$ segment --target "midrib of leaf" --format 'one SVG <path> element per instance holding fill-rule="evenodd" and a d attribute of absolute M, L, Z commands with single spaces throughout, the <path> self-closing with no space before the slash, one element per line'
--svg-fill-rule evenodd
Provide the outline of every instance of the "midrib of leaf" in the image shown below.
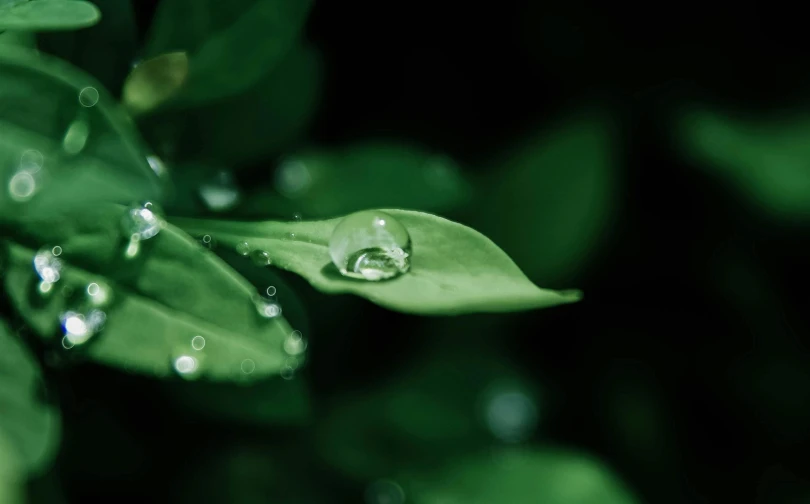
<path fill-rule="evenodd" d="M 250 348 L 240 343 L 240 335 L 227 328 L 178 310 L 146 295 L 138 290 L 121 283 L 110 282 L 114 292 L 120 291 L 126 293 L 128 297 L 134 299 L 166 317 L 180 320 L 191 326 L 205 328 L 200 332 L 208 337 L 219 334 L 226 334 L 235 341 L 245 349 Z M 81 278 L 82 282 L 91 282 L 105 276 L 93 273 L 82 267 L 69 264 L 70 271 L 67 276 L 74 275 Z M 35 251 L 12 241 L 14 246 L 11 253 L 21 257 L 34 258 Z M 267 322 L 281 324 L 281 330 L 288 334 L 291 328 L 281 316 Z M 246 291 L 246 302 L 250 302 L 250 294 Z"/>

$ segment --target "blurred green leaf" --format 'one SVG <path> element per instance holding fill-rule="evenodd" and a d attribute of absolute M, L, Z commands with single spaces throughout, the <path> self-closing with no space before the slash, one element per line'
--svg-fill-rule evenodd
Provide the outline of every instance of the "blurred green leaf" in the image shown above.
<path fill-rule="evenodd" d="M 617 194 L 615 148 L 616 124 L 605 115 L 587 114 L 573 116 L 549 130 L 538 131 L 511 147 L 492 165 L 490 178 L 485 181 L 488 189 L 477 209 L 475 223 L 521 266 L 530 279 L 547 282 L 561 282 L 573 280 L 594 254 L 616 215 Z"/>
<path fill-rule="evenodd" d="M 132 0 L 92 0 L 101 13 L 101 21 L 92 27 L 83 30 L 39 33 L 37 39 L 39 49 L 71 63 L 98 79 L 113 95 L 118 96 L 125 78 L 129 73 L 139 45 L 139 33 Z"/>
<path fill-rule="evenodd" d="M 311 0 L 237 0 L 229 2 L 214 0 L 162 0 L 155 15 L 146 52 L 151 56 L 167 52 L 186 51 L 190 56 L 190 72 L 188 84 L 179 98 L 184 104 L 196 104 L 239 94 L 249 89 L 277 66 L 299 38 L 311 5 Z"/>
<path fill-rule="evenodd" d="M 317 430 L 316 440 L 319 456 L 339 471 L 359 481 L 367 481 L 396 474 L 407 468 L 433 465 L 463 457 L 476 450 L 491 446 L 500 439 L 509 442 L 523 441 L 531 437 L 537 425 L 538 393 L 529 389 L 512 364 L 489 348 L 472 347 L 468 350 L 454 345 L 452 349 L 433 354 L 410 366 L 390 381 L 364 393 L 337 398 Z M 517 394 L 526 401 L 506 411 L 502 406 Z M 522 407 L 532 402 L 535 410 Z"/>
<path fill-rule="evenodd" d="M 0 46 L 0 159 L 3 163 L 0 172 L 4 186 L 0 196 L 0 220 L 59 213 L 66 208 L 89 206 L 102 202 L 130 202 L 135 200 L 159 198 L 162 189 L 160 181 L 147 162 L 142 143 L 129 118 L 121 113 L 114 101 L 95 80 L 60 61 L 16 47 Z"/>
<path fill-rule="evenodd" d="M 0 30 L 23 30 L 30 31 L 65 30 L 83 28 L 96 24 L 100 18 L 100 12 L 92 3 L 78 0 L 34 0 L 29 2 L 0 5 Z"/>
<path fill-rule="evenodd" d="M 548 307 L 578 301 L 582 295 L 575 291 L 553 291 L 539 288 L 529 281 L 511 259 L 491 241 L 473 229 L 431 214 L 401 210 L 382 210 L 400 221 L 410 233 L 413 251 L 410 271 L 398 278 L 381 282 L 371 282 L 342 277 L 331 262 L 328 245 L 332 232 L 341 219 L 305 222 L 236 222 L 177 219 L 177 224 L 193 235 L 214 234 L 223 243 L 234 247 L 246 240 L 254 250 L 265 250 L 275 265 L 303 276 L 317 289 L 330 294 L 350 293 L 364 297 L 375 303 L 392 310 L 427 315 L 443 315 L 476 312 L 504 312 Z M 289 239 L 289 233 L 294 233 L 295 240 Z"/>
<path fill-rule="evenodd" d="M 47 340 L 58 334 L 61 314 L 67 311 L 85 313 L 91 300 L 85 293 L 91 282 L 106 286 L 113 303 L 101 307 L 107 313 L 105 329 L 86 344 L 88 355 L 99 362 L 137 372 L 163 376 L 173 369 L 176 359 L 185 356 L 195 360 L 194 374 L 216 381 L 252 380 L 276 374 L 285 367 L 284 342 L 292 330 L 282 317 L 267 319 L 260 316 L 253 300 L 256 291 L 212 253 L 171 225 L 166 225 L 158 235 L 140 243 L 137 254 L 124 254 L 131 244 L 118 227 L 128 211 L 115 206 L 45 221 L 28 221 L 16 234 L 20 243 L 9 242 L 9 264 L 4 284 L 14 304 L 31 327 Z M 38 292 L 38 278 L 31 264 L 37 249 L 43 245 L 60 246 L 63 271 L 50 296 Z M 199 350 L 191 344 L 195 335 L 204 338 L 204 346 Z M 63 295 L 67 289 L 75 295 Z"/>
<path fill-rule="evenodd" d="M 340 149 L 310 148 L 290 157 L 277 168 L 275 175 L 275 191 L 257 192 L 239 209 L 240 215 L 252 215 L 265 217 L 269 214 L 288 215 L 298 212 L 317 218 L 332 217 L 364 209 L 386 206 L 432 211 L 445 211 L 467 203 L 471 197 L 472 187 L 463 177 L 452 159 L 406 143 L 390 141 L 365 141 Z"/>
<path fill-rule="evenodd" d="M 161 55 L 138 64 L 127 78 L 122 91 L 122 101 L 131 113 L 136 114 L 146 112 L 158 106 L 172 97 L 183 85 L 188 74 L 188 58 L 185 52 L 175 52 Z"/>
<path fill-rule="evenodd" d="M 711 174 L 724 181 L 741 193 L 756 210 L 778 219 L 807 219 L 810 215 L 810 172 L 807 168 L 807 160 L 810 155 L 810 120 L 804 116 L 785 117 L 777 120 L 764 118 L 745 117 L 700 109 L 689 109 L 679 116 L 677 126 L 677 137 L 683 146 L 684 152 L 695 163 L 706 167 Z"/>
<path fill-rule="evenodd" d="M 411 490 L 408 501 L 417 504 L 443 504 L 447 503 L 488 504 L 496 502 L 515 504 L 633 504 L 638 502 L 619 479 L 600 463 L 591 457 L 558 449 L 537 450 L 504 450 L 456 460 L 453 464 L 438 470 L 425 471 L 422 475 L 403 479 L 404 487 Z"/>
<path fill-rule="evenodd" d="M 23 487 L 25 479 L 20 469 L 18 457 L 14 448 L 10 440 L 8 440 L 4 434 L 0 429 L 0 502 L 7 504 L 25 504 Z"/>
<path fill-rule="evenodd" d="M 40 473 L 49 466 L 58 449 L 61 429 L 58 412 L 52 407 L 41 402 L 41 397 L 43 384 L 39 364 L 21 339 L 11 331 L 4 321 L 0 320 L 0 454 L 9 450 L 7 459 L 0 455 L 0 479 L 12 469 L 18 467 L 20 476 Z M 2 447 L 2 443 L 7 443 L 9 447 Z"/>
<path fill-rule="evenodd" d="M 184 125 L 185 135 L 181 140 L 179 156 L 186 158 L 220 163 L 232 167 L 263 160 L 280 153 L 305 132 L 316 113 L 320 100 L 322 88 L 323 70 L 319 52 L 313 46 L 295 46 L 277 66 L 243 94 L 230 99 L 205 105 L 188 112 L 181 112 L 181 119 Z"/>

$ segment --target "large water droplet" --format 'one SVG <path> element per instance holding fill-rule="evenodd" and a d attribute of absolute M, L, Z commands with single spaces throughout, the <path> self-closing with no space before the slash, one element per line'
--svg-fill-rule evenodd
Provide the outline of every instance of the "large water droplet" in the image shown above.
<path fill-rule="evenodd" d="M 34 268 L 43 283 L 52 284 L 56 282 L 60 279 L 63 263 L 57 256 L 61 253 L 61 247 L 57 247 L 47 247 L 38 251 L 34 258 Z M 58 250 L 58 254 L 54 252 Z"/>
<path fill-rule="evenodd" d="M 398 221 L 390 215 L 377 211 L 361 211 L 345 217 L 335 228 L 329 242 L 329 250 L 333 263 L 344 276 L 374 281 L 393 278 L 407 272 L 410 267 L 411 243 L 407 229 Z"/>
<path fill-rule="evenodd" d="M 148 203 L 143 206 L 132 208 L 125 214 L 122 220 L 122 228 L 125 234 L 140 241 L 150 239 L 159 233 L 161 228 L 161 221 L 154 211 L 151 204 Z"/>
<path fill-rule="evenodd" d="M 227 172 L 220 172 L 213 180 L 200 186 L 199 191 L 200 197 L 209 210 L 215 212 L 220 212 L 228 210 L 232 208 L 238 204 L 241 198 L 241 194 L 231 174 Z"/>
<path fill-rule="evenodd" d="M 62 344 L 64 348 L 69 349 L 76 345 L 81 345 L 87 342 L 102 329 L 106 320 L 106 313 L 97 309 L 92 309 L 85 313 L 77 311 L 69 311 L 63 312 L 60 316 L 60 321 L 64 332 L 64 336 Z"/>
<path fill-rule="evenodd" d="M 271 265 L 272 261 L 268 252 L 263 250 L 254 250 L 250 252 L 251 260 L 258 266 L 266 266 Z"/>

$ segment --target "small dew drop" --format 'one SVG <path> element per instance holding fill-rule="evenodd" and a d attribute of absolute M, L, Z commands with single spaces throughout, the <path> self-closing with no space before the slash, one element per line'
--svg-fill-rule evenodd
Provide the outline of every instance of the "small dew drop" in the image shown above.
<path fill-rule="evenodd" d="M 284 162 L 279 166 L 275 173 L 275 186 L 278 192 L 284 196 L 290 198 L 296 198 L 302 196 L 307 193 L 312 183 L 312 178 L 309 170 L 306 164 L 298 160 L 292 159 Z"/>
<path fill-rule="evenodd" d="M 258 266 L 266 266 L 271 265 L 272 261 L 268 252 L 263 250 L 254 250 L 250 252 L 251 260 Z"/>
<path fill-rule="evenodd" d="M 135 237 L 140 241 L 146 240 L 155 236 L 160 232 L 161 226 L 161 222 L 158 216 L 153 210 L 151 203 L 148 202 L 142 206 L 131 208 L 124 216 L 122 220 L 122 229 L 126 236 Z"/>
<path fill-rule="evenodd" d="M 303 218 L 301 213 L 300 212 L 296 212 L 293 216 L 294 220 L 299 222 L 302 221 Z"/>
<path fill-rule="evenodd" d="M 296 234 L 293 232 L 288 232 L 286 236 L 287 239 L 293 241 L 296 239 Z"/>
<path fill-rule="evenodd" d="M 518 443 L 526 440 L 532 435 L 538 425 L 538 413 L 536 403 L 526 392 L 519 388 L 511 386 L 499 386 L 489 391 L 484 402 L 484 413 L 485 421 L 491 433 L 497 438 L 506 443 Z"/>
<path fill-rule="evenodd" d="M 197 335 L 192 338 L 191 343 L 192 348 L 196 350 L 201 350 L 205 347 L 206 341 L 205 343 L 205 339 L 203 336 Z"/>
<path fill-rule="evenodd" d="M 96 296 L 100 291 L 100 286 L 96 283 L 90 283 L 87 287 L 87 291 L 88 295 L 92 296 Z"/>
<path fill-rule="evenodd" d="M 112 289 L 105 283 L 92 282 L 87 285 L 85 290 L 87 295 L 87 300 L 92 305 L 96 307 L 105 307 L 112 301 L 113 293 Z"/>
<path fill-rule="evenodd" d="M 11 197 L 14 201 L 23 202 L 30 200 L 34 195 L 37 189 L 37 183 L 33 175 L 28 171 L 24 170 L 20 170 L 11 177 L 8 184 L 8 190 Z"/>
<path fill-rule="evenodd" d="M 240 255 L 245 256 L 249 255 L 250 251 L 250 246 L 247 242 L 243 241 L 236 245 L 236 250 Z"/>
<path fill-rule="evenodd" d="M 43 248 L 34 256 L 34 268 L 41 280 L 46 283 L 51 284 L 56 283 L 60 279 L 63 266 L 62 262 L 54 253 L 52 248 Z M 58 251 L 61 253 L 61 249 Z"/>
<path fill-rule="evenodd" d="M 44 156 L 40 151 L 33 149 L 28 149 L 21 154 L 20 161 L 20 167 L 21 169 L 33 174 L 40 170 L 44 164 Z"/>
<path fill-rule="evenodd" d="M 190 378 L 194 377 L 199 368 L 199 363 L 197 359 L 189 355 L 180 355 L 173 360 L 173 367 L 176 373 L 182 377 L 186 378 Z"/>
<path fill-rule="evenodd" d="M 277 291 L 275 286 L 270 286 L 268 288 L 267 286 L 266 292 L 267 296 L 271 297 L 275 296 Z"/>
<path fill-rule="evenodd" d="M 63 348 L 67 350 L 71 349 L 76 345 L 66 336 L 64 336 L 61 341 Z"/>
<path fill-rule="evenodd" d="M 222 212 L 233 208 L 241 201 L 241 193 L 232 176 L 229 172 L 220 172 L 213 180 L 200 186 L 199 191 L 200 197 L 207 208 L 213 212 Z"/>
<path fill-rule="evenodd" d="M 281 369 L 280 374 L 280 376 L 285 380 L 292 380 L 294 377 L 295 369 L 287 365 L 286 365 Z"/>
<path fill-rule="evenodd" d="M 329 242 L 329 250 L 333 263 L 344 276 L 371 281 L 376 281 L 394 278 L 410 270 L 411 243 L 408 231 L 401 223 L 391 216 L 379 211 L 361 211 L 345 217 L 335 228 Z"/>
<path fill-rule="evenodd" d="M 243 360 L 240 367 L 241 367 L 241 371 L 245 374 L 252 374 L 255 370 L 255 362 L 251 359 L 247 359 Z"/>
<path fill-rule="evenodd" d="M 286 353 L 291 356 L 297 356 L 302 354 L 306 350 L 307 344 L 300 331 L 294 330 L 285 340 L 283 346 Z"/>
<path fill-rule="evenodd" d="M 60 316 L 60 320 L 64 334 L 64 339 L 72 346 L 85 344 L 88 341 L 102 329 L 106 321 L 106 313 L 97 309 L 93 309 L 86 313 L 75 311 L 69 311 L 63 312 Z M 62 345 L 67 348 L 64 340 Z"/>
<path fill-rule="evenodd" d="M 282 311 L 280 305 L 273 300 L 258 294 L 254 298 L 254 304 L 259 315 L 265 318 L 274 318 L 280 315 Z"/>
<path fill-rule="evenodd" d="M 404 504 L 406 500 L 405 492 L 399 484 L 391 480 L 385 479 L 381 479 L 369 484 L 366 489 L 365 496 L 366 504 Z"/>
<path fill-rule="evenodd" d="M 79 94 L 79 103 L 84 107 L 92 107 L 96 105 L 99 100 L 99 93 L 97 89 L 89 86 L 82 89 Z"/>
<path fill-rule="evenodd" d="M 59 256 L 61 255 L 63 251 L 62 247 L 57 245 L 58 246 L 54 246 L 51 251 L 54 256 Z"/>

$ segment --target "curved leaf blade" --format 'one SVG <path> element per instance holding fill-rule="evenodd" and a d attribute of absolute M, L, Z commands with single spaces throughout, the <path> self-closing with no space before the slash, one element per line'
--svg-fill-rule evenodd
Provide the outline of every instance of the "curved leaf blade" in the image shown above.
<path fill-rule="evenodd" d="M 185 82 L 189 69 L 188 55 L 184 52 L 180 51 L 154 57 L 137 65 L 129 75 L 124 84 L 122 92 L 122 100 L 126 107 L 134 114 L 145 113 L 157 107 L 168 100 L 179 91 Z"/>
<path fill-rule="evenodd" d="M 5 189 L 0 193 L 0 216 L 13 219 L 29 216 L 42 216 L 78 206 L 90 206 L 102 202 L 126 202 L 159 199 L 163 189 L 161 181 L 148 164 L 141 139 L 132 121 L 121 112 L 115 100 L 91 77 L 63 62 L 21 48 L 0 46 L 0 158 L 3 162 L 0 174 Z"/>
<path fill-rule="evenodd" d="M 0 30 L 42 31 L 55 30 L 67 30 L 90 27 L 100 21 L 100 12 L 96 6 L 89 2 L 78 0 L 37 0 L 14 5 L 0 9 Z"/>
<path fill-rule="evenodd" d="M 332 232 L 341 219 L 306 222 L 267 222 L 247 223 L 177 219 L 175 223 L 193 235 L 209 233 L 222 242 L 234 247 L 246 240 L 252 248 L 265 250 L 277 266 L 303 276 L 318 290 L 331 294 L 347 293 L 364 297 L 377 304 L 396 311 L 427 315 L 442 315 L 478 312 L 501 312 L 534 309 L 574 302 L 580 299 L 581 293 L 574 291 L 553 291 L 540 288 L 533 284 L 507 255 L 485 236 L 470 228 L 434 215 L 406 210 L 382 210 L 400 221 L 410 232 L 413 250 L 410 272 L 392 280 L 380 282 L 369 282 L 342 277 L 329 259 L 328 245 Z M 294 233 L 295 240 L 287 239 L 289 233 Z"/>
<path fill-rule="evenodd" d="M 39 364 L 20 338 L 10 330 L 4 321 L 0 320 L 0 446 L 5 438 L 11 449 L 11 458 L 5 462 L 14 464 L 22 474 L 36 474 L 46 469 L 56 454 L 59 444 L 61 430 L 58 411 L 40 401 L 37 396 L 42 383 Z M 0 460 L 0 481 L 3 475 L 3 460 Z M 0 452 L 7 451 L 0 447 Z"/>
<path fill-rule="evenodd" d="M 123 256 L 126 244 L 117 228 L 123 211 L 107 209 L 104 213 L 88 214 L 57 220 L 30 223 L 20 238 L 27 244 L 9 243 L 9 265 L 4 284 L 14 304 L 28 323 L 45 339 L 55 338 L 60 330 L 59 314 L 73 308 L 71 298 L 57 295 L 42 299 L 35 294 L 39 280 L 32 268 L 32 260 L 40 244 L 59 245 L 63 251 L 60 257 L 65 264 L 57 289 L 68 288 L 80 293 L 92 282 L 110 286 L 113 296 L 104 330 L 88 343 L 87 354 L 102 363 L 135 372 L 164 376 L 173 370 L 173 360 L 186 354 L 198 360 L 200 376 L 215 381 L 253 380 L 277 374 L 285 365 L 284 341 L 292 330 L 283 318 L 265 319 L 258 314 L 252 299 L 256 291 L 217 257 L 183 232 L 168 224 L 156 237 L 144 242 L 140 255 L 131 260 Z M 191 340 L 197 335 L 204 337 L 205 345 L 200 351 L 192 347 Z"/>

